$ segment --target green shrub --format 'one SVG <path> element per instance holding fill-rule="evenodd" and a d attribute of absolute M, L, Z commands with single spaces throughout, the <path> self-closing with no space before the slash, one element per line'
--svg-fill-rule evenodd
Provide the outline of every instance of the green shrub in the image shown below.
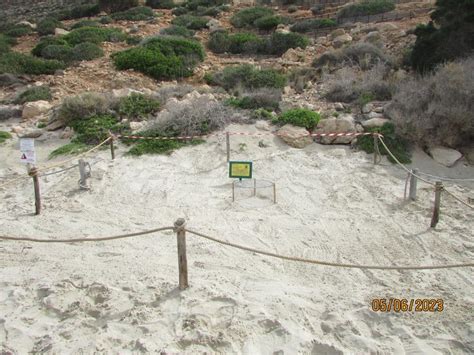
<path fill-rule="evenodd" d="M 381 49 L 369 43 L 357 43 L 338 50 L 326 52 L 318 58 L 313 61 L 313 67 L 319 68 L 324 66 L 335 67 L 333 66 L 352 65 L 357 65 L 364 70 L 370 69 L 371 68 L 379 63 L 390 64 L 391 60 L 385 55 Z"/>
<path fill-rule="evenodd" d="M 197 9 L 194 13 L 198 16 L 205 16 L 216 17 L 221 11 L 221 9 L 217 7 L 213 7 L 209 8 L 200 6 L 199 5 Z"/>
<path fill-rule="evenodd" d="M 83 143 L 73 140 L 72 142 L 62 146 L 54 150 L 50 153 L 48 159 L 52 159 L 58 156 L 65 155 L 76 155 L 84 152 L 88 150 L 89 146 Z"/>
<path fill-rule="evenodd" d="M 201 17 L 185 14 L 187 15 L 182 15 L 175 18 L 171 22 L 173 25 L 185 27 L 189 29 L 198 30 L 207 27 L 208 19 Z"/>
<path fill-rule="evenodd" d="M 68 46 L 58 45 L 48 45 L 42 49 L 41 54 L 40 56 L 45 59 L 53 60 L 57 60 L 65 63 L 68 64 L 72 61 L 72 52 L 73 52 L 72 48 Z"/>
<path fill-rule="evenodd" d="M 291 124 L 295 126 L 305 127 L 306 129 L 311 130 L 317 125 L 321 117 L 319 113 L 310 110 L 297 108 L 298 109 L 292 109 L 287 111 L 283 113 L 275 119 L 275 123 L 283 125 L 286 124 Z"/>
<path fill-rule="evenodd" d="M 3 33 L 7 36 L 14 37 L 19 37 L 27 35 L 31 33 L 32 31 L 31 27 L 28 25 L 21 25 L 17 24 L 6 31 Z"/>
<path fill-rule="evenodd" d="M 236 54 L 243 53 L 253 53 L 258 52 L 263 43 L 257 35 L 250 33 L 237 33 L 235 34 L 229 35 L 229 46 L 226 51 Z M 256 47 L 255 52 L 251 50 Z"/>
<path fill-rule="evenodd" d="M 40 42 L 33 48 L 31 52 L 34 56 L 41 57 L 43 49 L 51 45 L 65 46 L 69 46 L 69 45 L 63 38 L 51 36 L 49 36 L 41 38 Z"/>
<path fill-rule="evenodd" d="M 54 35 L 55 33 L 55 29 L 57 28 L 61 28 L 62 26 L 61 22 L 53 18 L 46 18 L 42 20 L 37 24 L 37 29 L 36 29 L 39 35 L 43 36 L 48 35 Z"/>
<path fill-rule="evenodd" d="M 286 77 L 275 70 L 271 69 L 257 69 L 251 65 L 242 65 L 227 67 L 221 72 L 210 74 L 208 77 L 210 84 L 218 85 L 228 90 L 238 87 L 241 87 L 249 89 L 253 89 L 266 87 L 273 88 L 283 88 L 286 83 Z"/>
<path fill-rule="evenodd" d="M 129 36 L 131 35 L 127 36 L 126 43 L 130 45 L 137 45 L 141 43 L 143 39 L 143 37 L 139 36 Z"/>
<path fill-rule="evenodd" d="M 112 23 L 113 20 L 112 19 L 110 16 L 101 16 L 99 22 L 102 24 L 108 24 Z"/>
<path fill-rule="evenodd" d="M 99 6 L 91 4 L 86 4 L 75 7 L 70 10 L 63 10 L 53 14 L 56 19 L 61 20 L 68 20 L 81 18 L 86 17 L 91 17 L 97 15 L 100 11 Z"/>
<path fill-rule="evenodd" d="M 273 10 L 269 8 L 261 7 L 253 7 L 249 8 L 243 9 L 238 12 L 232 17 L 230 21 L 232 25 L 238 28 L 249 26 L 253 26 L 254 22 L 258 19 L 262 17 L 269 16 L 273 15 Z"/>
<path fill-rule="evenodd" d="M 294 13 L 298 11 L 298 6 L 294 5 L 290 5 L 292 6 L 289 6 L 287 10 L 289 14 L 290 13 Z"/>
<path fill-rule="evenodd" d="M 129 150 L 128 155 L 139 156 L 146 154 L 163 154 L 170 153 L 175 150 L 188 145 L 195 145 L 203 143 L 205 141 L 198 139 L 193 139 L 188 141 L 174 140 L 142 140 L 137 143 Z M 140 132 L 140 135 L 151 136 L 157 137 L 159 135 L 151 133 L 144 132 Z"/>
<path fill-rule="evenodd" d="M 137 118 L 145 116 L 155 112 L 159 109 L 160 103 L 156 100 L 152 98 L 149 98 L 141 94 L 132 94 L 129 96 L 124 98 L 120 101 L 119 108 L 119 113 L 126 116 L 130 118 Z"/>
<path fill-rule="evenodd" d="M 16 40 L 15 39 L 0 33 L 0 53 L 4 53 L 10 51 L 10 47 L 15 44 L 16 44 Z"/>
<path fill-rule="evenodd" d="M 271 120 L 274 118 L 274 114 L 271 112 L 265 109 L 260 108 L 253 111 L 251 115 L 252 118 L 258 120 Z"/>
<path fill-rule="evenodd" d="M 290 27 L 290 31 L 295 32 L 303 33 L 308 32 L 322 28 L 326 28 L 338 26 L 335 20 L 331 19 L 307 19 L 305 20 L 299 21 L 294 24 Z"/>
<path fill-rule="evenodd" d="M 207 45 L 210 50 L 215 53 L 224 53 L 228 51 L 231 43 L 231 40 L 229 34 L 225 31 L 217 31 L 213 33 L 212 33 L 209 39 L 209 41 Z"/>
<path fill-rule="evenodd" d="M 71 29 L 75 29 L 83 27 L 98 27 L 100 26 L 99 22 L 98 22 L 94 20 L 82 20 L 78 22 L 77 22 L 71 26 Z"/>
<path fill-rule="evenodd" d="M 187 8 L 183 7 L 176 7 L 172 10 L 172 14 L 176 16 L 180 16 L 188 13 L 189 10 Z"/>
<path fill-rule="evenodd" d="M 8 132 L 4 131 L 0 131 L 0 144 L 4 143 L 7 139 L 11 139 L 12 137 L 12 135 Z"/>
<path fill-rule="evenodd" d="M 108 28 L 86 27 L 82 27 L 72 31 L 68 34 L 62 37 L 64 40 L 72 46 L 74 46 L 81 43 L 88 42 L 96 44 L 99 44 L 105 41 L 110 42 L 114 42 L 125 41 L 127 37 L 120 29 L 116 28 Z"/>
<path fill-rule="evenodd" d="M 86 144 L 98 144 L 106 139 L 109 135 L 109 131 L 113 131 L 116 132 L 122 130 L 123 126 L 119 124 L 117 118 L 111 115 L 106 114 L 102 114 L 74 121 L 71 124 L 71 126 L 74 130 L 76 134 L 75 141 Z"/>
<path fill-rule="evenodd" d="M 27 102 L 37 101 L 40 100 L 44 100 L 48 101 L 52 99 L 52 97 L 50 89 L 48 86 L 36 86 L 27 89 L 19 94 L 17 98 L 13 101 L 17 104 L 23 104 Z"/>
<path fill-rule="evenodd" d="M 104 52 L 99 46 L 93 43 L 88 42 L 84 42 L 77 45 L 72 49 L 72 60 L 77 61 L 83 61 L 92 60 L 104 56 Z"/>
<path fill-rule="evenodd" d="M 337 14 L 338 18 L 369 15 L 373 15 L 386 12 L 391 11 L 395 9 L 395 4 L 393 0 L 361 0 L 357 3 L 355 3 L 344 6 Z"/>
<path fill-rule="evenodd" d="M 384 142 L 393 154 L 401 163 L 406 164 L 411 163 L 411 156 L 409 148 L 409 143 L 395 132 L 395 126 L 391 123 L 386 123 L 381 127 L 377 127 L 367 130 L 370 132 L 377 132 L 383 135 Z M 362 136 L 357 139 L 357 146 L 362 150 L 370 154 L 374 153 L 375 150 L 373 136 Z M 383 145 L 379 144 L 379 150 L 381 155 L 387 155 L 388 160 L 393 163 L 395 162 Z"/>
<path fill-rule="evenodd" d="M 146 2 L 146 6 L 148 6 L 154 9 L 172 9 L 176 7 L 178 5 L 174 4 L 173 0 L 147 0 Z"/>
<path fill-rule="evenodd" d="M 164 35 L 173 36 L 178 36 L 188 38 L 192 38 L 194 35 L 194 31 L 190 30 L 185 27 L 172 25 L 172 26 L 165 28 L 160 31 L 160 34 Z"/>
<path fill-rule="evenodd" d="M 312 6 L 310 9 L 313 15 L 316 16 L 320 14 L 324 8 L 325 6 L 322 4 L 319 4 Z"/>
<path fill-rule="evenodd" d="M 55 118 L 65 123 L 66 125 L 70 125 L 76 121 L 85 118 L 97 115 L 107 114 L 112 106 L 113 108 L 113 102 L 105 96 L 97 93 L 88 92 L 77 96 L 66 97 L 55 114 Z"/>
<path fill-rule="evenodd" d="M 0 55 L 0 73 L 23 74 L 39 75 L 42 74 L 54 74 L 55 71 L 59 69 L 64 69 L 64 63 L 54 60 L 45 60 L 28 55 L 14 52 L 8 52 Z"/>
<path fill-rule="evenodd" d="M 190 76 L 196 64 L 204 59 L 204 51 L 201 45 L 197 41 L 176 37 L 158 36 L 147 40 L 141 46 L 133 48 L 113 54 L 112 58 L 117 69 L 121 70 L 134 69 L 152 77 L 156 79 L 171 79 Z"/>
<path fill-rule="evenodd" d="M 118 20 L 139 21 L 148 20 L 154 17 L 154 13 L 152 9 L 148 7 L 140 6 L 136 6 L 138 7 L 131 8 L 125 11 L 113 13 L 111 16 L 114 20 Z"/>
<path fill-rule="evenodd" d="M 261 30 L 265 30 L 267 31 L 275 29 L 278 25 L 282 23 L 282 18 L 279 16 L 272 15 L 268 15 L 268 16 L 261 17 L 254 21 L 254 26 Z"/>
<path fill-rule="evenodd" d="M 124 11 L 131 8 L 136 7 L 140 4 L 138 0 L 99 0 L 99 5 L 100 11 L 104 11 L 109 13 L 113 13 L 117 12 Z"/>
<path fill-rule="evenodd" d="M 235 107 L 243 109 L 256 109 L 277 110 L 279 107 L 279 103 L 281 100 L 281 90 L 275 89 L 262 88 L 248 92 L 243 93 L 240 97 L 236 98 L 232 98 L 227 101 L 227 103 Z"/>
<path fill-rule="evenodd" d="M 266 54 L 281 55 L 291 48 L 300 48 L 305 49 L 309 43 L 309 39 L 304 36 L 296 33 L 282 33 L 274 32 L 270 37 L 267 42 Z"/>

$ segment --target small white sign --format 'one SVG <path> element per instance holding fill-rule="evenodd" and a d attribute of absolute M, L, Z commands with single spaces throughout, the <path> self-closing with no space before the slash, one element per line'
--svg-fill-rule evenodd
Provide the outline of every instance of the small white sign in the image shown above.
<path fill-rule="evenodd" d="M 20 148 L 21 152 L 31 151 L 35 151 L 34 140 L 35 139 L 29 138 L 21 138 L 20 141 Z"/>
<path fill-rule="evenodd" d="M 36 156 L 35 151 L 22 151 L 21 153 L 21 157 L 20 159 L 22 163 L 26 163 L 35 164 L 36 162 Z"/>

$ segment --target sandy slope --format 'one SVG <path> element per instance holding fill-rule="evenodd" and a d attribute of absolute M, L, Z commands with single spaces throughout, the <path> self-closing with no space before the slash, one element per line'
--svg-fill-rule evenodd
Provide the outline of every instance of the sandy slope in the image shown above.
<path fill-rule="evenodd" d="M 53 353 L 101 352 L 128 353 L 143 351 L 173 353 L 316 354 L 351 353 L 406 353 L 457 354 L 474 352 L 474 287 L 471 269 L 462 269 L 414 272 L 349 270 L 287 262 L 229 248 L 190 235 L 188 239 L 188 258 L 191 288 L 181 293 L 177 289 L 176 239 L 172 231 L 140 238 L 87 244 L 51 245 L 0 242 L 0 352 L 49 351 Z M 371 156 L 341 147 L 326 147 L 314 144 L 303 150 L 289 148 L 274 137 L 263 138 L 269 148 L 258 147 L 259 138 L 239 137 L 232 140 L 232 159 L 253 159 L 256 177 L 276 180 L 279 203 L 274 204 L 266 197 L 271 191 L 261 191 L 261 198 L 246 197 L 241 190 L 232 204 L 222 136 L 203 145 L 182 149 L 169 156 L 119 157 L 112 163 L 106 150 L 89 159 L 93 164 L 92 191 L 77 192 L 77 171 L 42 178 L 45 211 L 39 217 L 32 216 L 32 187 L 29 181 L 11 190 L 0 192 L 0 234 L 49 238 L 110 235 L 170 225 L 179 217 L 186 218 L 189 227 L 229 241 L 284 254 L 334 261 L 367 264 L 440 264 L 471 261 L 474 255 L 474 214 L 447 197 L 442 200 L 442 218 L 436 230 L 429 230 L 433 191 L 421 183 L 418 202 L 404 203 L 402 198 L 405 174 L 385 161 L 383 166 L 372 166 Z M 444 298 L 445 306 L 443 313 L 375 313 L 369 308 L 372 298 Z M 0 148 L 1 175 L 21 170 L 16 162 L 15 141 Z M 416 161 L 433 171 L 445 172 L 417 152 Z M 450 189 L 465 197 L 472 196 L 472 186 L 460 187 L 452 185 Z M 473 177 L 473 169 L 461 166 L 453 172 Z M 45 157 L 51 146 L 39 143 L 40 156 Z M 256 131 L 254 127 L 231 126 L 233 130 Z"/>

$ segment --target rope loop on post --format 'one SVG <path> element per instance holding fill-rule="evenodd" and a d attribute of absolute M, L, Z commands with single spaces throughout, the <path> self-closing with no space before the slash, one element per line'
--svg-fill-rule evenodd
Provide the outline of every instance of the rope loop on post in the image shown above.
<path fill-rule="evenodd" d="M 176 233 L 180 232 L 185 230 L 186 223 L 184 218 L 178 218 L 174 223 L 173 231 Z"/>

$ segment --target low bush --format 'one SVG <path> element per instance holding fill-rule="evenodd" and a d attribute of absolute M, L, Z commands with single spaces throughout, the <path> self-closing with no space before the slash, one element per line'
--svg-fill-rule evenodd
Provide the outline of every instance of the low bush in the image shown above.
<path fill-rule="evenodd" d="M 58 156 L 65 155 L 76 155 L 84 152 L 88 150 L 89 146 L 83 143 L 78 142 L 74 139 L 72 142 L 62 146 L 54 150 L 50 153 L 48 159 L 52 159 Z"/>
<path fill-rule="evenodd" d="M 474 141 L 474 98 L 474 56 L 463 60 L 446 64 L 433 73 L 403 81 L 399 84 L 392 101 L 385 110 L 386 115 L 391 118 L 400 133 L 409 140 L 422 146 L 443 145 L 455 148 L 467 146 Z"/>
<path fill-rule="evenodd" d="M 306 129 L 311 130 L 317 125 L 321 117 L 319 113 L 310 110 L 297 108 L 296 109 L 292 109 L 285 112 L 280 115 L 274 119 L 274 123 L 282 125 L 287 124 L 291 124 L 295 126 L 305 127 Z"/>
<path fill-rule="evenodd" d="M 101 18 L 100 16 L 99 22 L 102 24 L 108 24 L 112 23 L 113 20 L 112 19 L 110 16 L 102 16 Z"/>
<path fill-rule="evenodd" d="M 0 33 L 0 54 L 3 53 L 10 51 L 11 46 L 16 44 L 16 40 L 15 39 Z"/>
<path fill-rule="evenodd" d="M 48 86 L 36 86 L 27 89 L 20 93 L 14 101 L 14 103 L 19 104 L 23 104 L 27 102 L 37 101 L 40 100 L 44 100 L 48 101 L 52 99 L 52 97 L 50 89 Z"/>
<path fill-rule="evenodd" d="M 265 54 L 281 55 L 291 48 L 300 48 L 305 49 L 309 43 L 308 38 L 302 35 L 295 33 L 284 33 L 274 32 L 269 38 L 267 42 Z"/>
<path fill-rule="evenodd" d="M 298 11 L 298 6 L 294 5 L 290 5 L 287 10 L 289 14 L 290 13 L 294 13 Z"/>
<path fill-rule="evenodd" d="M 356 65 L 365 70 L 369 69 L 378 63 L 391 64 L 391 60 L 385 55 L 381 49 L 369 43 L 357 43 L 338 50 L 327 52 L 317 58 L 313 62 L 313 67 L 320 68 L 324 66 L 335 67 L 335 66 Z"/>
<path fill-rule="evenodd" d="M 229 36 L 229 45 L 226 51 L 236 54 L 243 53 L 249 53 L 247 54 L 257 53 L 261 51 L 260 47 L 264 46 L 264 42 L 257 35 L 250 33 L 236 33 Z"/>
<path fill-rule="evenodd" d="M 197 139 L 193 139 L 188 141 L 174 140 L 144 140 L 140 141 L 133 146 L 128 152 L 129 155 L 138 156 L 149 154 L 168 154 L 175 150 L 188 145 L 195 145 L 200 144 L 205 141 Z M 140 132 L 140 136 L 157 137 L 161 135 L 156 132 L 150 131 L 152 132 Z"/>
<path fill-rule="evenodd" d="M 187 8 L 183 7 L 176 7 L 172 10 L 172 14 L 176 16 L 179 16 L 187 14 L 190 11 Z"/>
<path fill-rule="evenodd" d="M 29 34 L 32 32 L 32 28 L 28 25 L 23 25 L 17 24 L 10 28 L 6 31 L 3 33 L 7 36 L 14 37 L 19 37 L 24 36 Z"/>
<path fill-rule="evenodd" d="M 179 85 L 168 85 L 158 88 L 155 92 L 153 96 L 158 102 L 165 103 L 171 98 L 177 98 L 181 99 L 181 98 L 197 89 L 191 85 L 183 84 Z"/>
<path fill-rule="evenodd" d="M 244 92 L 237 98 L 232 98 L 227 101 L 227 103 L 235 107 L 243 109 L 260 109 L 260 108 L 272 111 L 279 109 L 279 103 L 281 100 L 281 90 L 268 88 L 262 88 L 254 90 Z"/>
<path fill-rule="evenodd" d="M 410 147 L 408 141 L 398 135 L 395 130 L 395 126 L 391 123 L 385 123 L 382 127 L 378 127 L 367 130 L 370 132 L 377 132 L 383 135 L 384 142 L 393 154 L 401 163 L 406 164 L 411 163 Z M 374 141 L 372 136 L 362 136 L 357 139 L 356 147 L 370 154 L 373 154 L 375 150 Z M 379 144 L 379 149 L 381 155 L 386 155 L 390 162 L 395 163 L 395 160 L 390 155 L 383 145 Z"/>
<path fill-rule="evenodd" d="M 37 24 L 37 31 L 40 36 L 53 35 L 55 34 L 55 29 L 58 28 L 62 28 L 62 23 L 57 20 L 53 18 L 46 18 L 42 20 Z"/>
<path fill-rule="evenodd" d="M 148 6 L 154 9 L 172 9 L 176 7 L 177 6 L 174 2 L 173 0 L 147 0 L 146 2 L 146 6 Z"/>
<path fill-rule="evenodd" d="M 73 55 L 72 53 L 73 51 L 71 47 L 67 46 L 60 45 L 56 45 L 52 44 L 54 45 L 49 45 L 45 47 L 42 49 L 40 57 L 51 60 L 57 60 L 62 62 L 66 64 L 69 64 L 72 60 Z"/>
<path fill-rule="evenodd" d="M 302 93 L 306 89 L 309 82 L 315 82 L 320 78 L 320 74 L 317 69 L 309 67 L 302 67 L 300 68 L 295 68 L 289 72 L 288 77 L 289 85 L 294 88 L 297 93 Z"/>
<path fill-rule="evenodd" d="M 76 135 L 74 141 L 85 144 L 98 144 L 108 138 L 110 131 L 118 132 L 122 130 L 123 126 L 118 123 L 118 119 L 116 117 L 109 114 L 104 114 L 100 115 L 92 116 L 78 120 L 72 121 L 70 125 L 74 130 Z"/>
<path fill-rule="evenodd" d="M 233 26 L 239 28 L 249 26 L 253 26 L 256 20 L 262 17 L 269 16 L 273 15 L 273 10 L 269 8 L 261 7 L 253 7 L 249 8 L 243 9 L 239 11 L 232 17 L 230 21 Z"/>
<path fill-rule="evenodd" d="M 393 0 L 360 0 L 359 2 L 346 5 L 339 11 L 337 15 L 339 18 L 348 17 L 362 16 L 367 15 L 373 15 L 386 12 L 391 11 L 395 9 L 395 4 Z"/>
<path fill-rule="evenodd" d="M 212 7 L 210 8 L 199 6 L 198 7 L 194 12 L 195 15 L 200 16 L 205 16 L 216 17 L 222 10 L 218 7 Z"/>
<path fill-rule="evenodd" d="M 158 36 L 147 40 L 140 46 L 116 53 L 112 55 L 116 68 L 120 70 L 134 69 L 152 77 L 156 79 L 173 79 L 192 75 L 194 67 L 198 63 L 204 59 L 204 51 L 199 42 L 183 38 L 176 37 Z"/>
<path fill-rule="evenodd" d="M 88 42 L 84 42 L 77 45 L 72 49 L 72 61 L 86 61 L 95 59 L 104 56 L 104 52 L 99 46 L 93 43 Z"/>
<path fill-rule="evenodd" d="M 274 114 L 271 112 L 265 109 L 264 109 L 260 108 L 262 109 L 257 109 L 252 112 L 251 117 L 252 118 L 256 120 L 273 120 L 274 118 Z"/>
<path fill-rule="evenodd" d="M 136 45 L 140 44 L 143 40 L 143 37 L 139 36 L 129 36 L 131 35 L 127 36 L 126 43 L 130 45 Z"/>
<path fill-rule="evenodd" d="M 47 60 L 20 53 L 12 52 L 8 52 L 0 55 L 0 73 L 23 74 L 39 75 L 42 74 L 54 74 L 55 71 L 59 69 L 64 69 L 65 65 L 62 62 L 54 60 Z"/>
<path fill-rule="evenodd" d="M 172 20 L 173 25 L 185 27 L 189 29 L 196 30 L 202 29 L 207 27 L 208 20 L 207 18 L 190 15 L 185 14 L 187 15 L 183 15 L 179 16 Z"/>
<path fill-rule="evenodd" d="M 126 116 L 130 118 L 141 118 L 157 111 L 160 107 L 160 103 L 155 99 L 147 97 L 141 94 L 133 94 L 129 96 L 122 99 L 119 104 L 119 113 Z"/>
<path fill-rule="evenodd" d="M 4 143 L 7 139 L 11 139 L 12 137 L 12 135 L 8 132 L 4 131 L 0 131 L 0 144 Z"/>
<path fill-rule="evenodd" d="M 33 48 L 31 52 L 34 56 L 41 57 L 43 49 L 51 45 L 64 46 L 69 46 L 68 42 L 67 42 L 63 39 L 59 37 L 49 36 L 41 38 L 40 42 Z"/>
<path fill-rule="evenodd" d="M 53 14 L 56 19 L 61 20 L 68 20 L 94 16 L 98 14 L 100 10 L 98 5 L 90 4 L 84 4 L 86 5 L 81 5 L 73 8 L 69 10 L 63 10 Z"/>
<path fill-rule="evenodd" d="M 69 45 L 74 46 L 81 43 L 87 42 L 97 44 L 107 41 L 108 42 L 114 42 L 125 41 L 127 37 L 120 29 L 116 28 L 108 28 L 86 27 L 82 27 L 72 31 L 66 35 L 62 37 Z"/>
<path fill-rule="evenodd" d="M 78 22 L 77 22 L 71 26 L 71 29 L 75 29 L 83 27 L 98 27 L 100 26 L 99 22 L 98 22 L 94 20 L 82 20 Z"/>
<path fill-rule="evenodd" d="M 310 9 L 312 13 L 314 16 L 319 15 L 322 11 L 323 9 L 324 11 L 324 5 L 322 4 L 319 4 L 312 6 Z"/>
<path fill-rule="evenodd" d="M 59 108 L 55 113 L 55 118 L 63 122 L 67 125 L 70 125 L 76 121 L 85 118 L 97 115 L 101 115 L 109 113 L 109 111 L 115 104 L 113 100 L 102 94 L 89 92 L 79 95 L 65 98 Z"/>
<path fill-rule="evenodd" d="M 100 11 L 104 11 L 110 13 L 121 12 L 137 6 L 139 5 L 139 0 L 99 0 L 99 5 Z"/>
<path fill-rule="evenodd" d="M 121 12 L 116 12 L 111 15 L 111 18 L 115 20 L 139 21 L 148 20 L 154 18 L 154 13 L 152 9 L 148 7 L 140 6 L 138 6 Z"/>
<path fill-rule="evenodd" d="M 226 67 L 223 71 L 214 73 L 208 76 L 208 80 L 210 84 L 218 85 L 228 90 L 241 87 L 247 89 L 255 89 L 264 87 L 282 89 L 286 83 L 286 77 L 275 70 L 271 69 L 258 69 L 251 65 L 241 65 L 239 66 L 234 66 Z"/>
<path fill-rule="evenodd" d="M 268 16 L 261 17 L 254 21 L 254 26 L 261 30 L 263 30 L 267 31 L 275 29 L 278 25 L 282 23 L 282 18 L 279 16 L 272 15 L 268 15 Z"/>
<path fill-rule="evenodd" d="M 178 36 L 188 38 L 192 38 L 194 35 L 194 31 L 190 30 L 185 27 L 172 25 L 172 26 L 165 28 L 160 30 L 160 34 L 164 35 L 173 36 Z"/>
<path fill-rule="evenodd" d="M 299 21 L 295 23 L 290 27 L 290 31 L 295 32 L 303 33 L 308 32 L 322 28 L 328 28 L 337 26 L 337 24 L 335 20 L 331 19 L 308 19 L 300 21 Z"/>

